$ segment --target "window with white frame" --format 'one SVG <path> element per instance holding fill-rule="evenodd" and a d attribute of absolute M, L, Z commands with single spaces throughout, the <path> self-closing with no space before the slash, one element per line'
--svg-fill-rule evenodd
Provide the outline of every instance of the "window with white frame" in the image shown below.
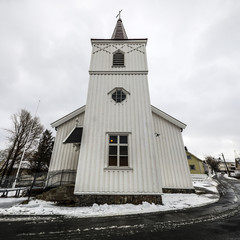
<path fill-rule="evenodd" d="M 108 166 L 111 167 L 127 167 L 129 166 L 128 149 L 128 144 L 129 140 L 128 138 L 128 134 L 109 134 L 108 153 Z"/>

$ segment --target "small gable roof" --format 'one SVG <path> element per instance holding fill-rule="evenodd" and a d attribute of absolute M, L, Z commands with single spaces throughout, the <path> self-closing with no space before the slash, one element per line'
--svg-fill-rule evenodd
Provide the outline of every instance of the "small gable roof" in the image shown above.
<path fill-rule="evenodd" d="M 203 160 L 202 160 L 190 152 L 188 151 L 186 151 L 186 154 L 188 154 L 192 156 L 197 160 L 201 162 L 203 162 Z"/>

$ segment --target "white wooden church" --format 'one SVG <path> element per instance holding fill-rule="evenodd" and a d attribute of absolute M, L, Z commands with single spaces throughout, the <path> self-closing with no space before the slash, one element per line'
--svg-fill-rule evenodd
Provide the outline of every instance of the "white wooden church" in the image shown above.
<path fill-rule="evenodd" d="M 52 127 L 57 130 L 52 157 L 50 164 L 48 176 L 57 176 L 50 179 L 48 186 L 57 180 L 58 173 L 63 172 L 73 173 L 67 176 L 61 175 L 61 182 L 67 177 L 72 177 L 75 184 L 74 194 L 79 195 L 105 196 L 106 197 L 123 196 L 128 199 L 146 199 L 154 202 L 160 202 L 162 192 L 193 192 L 193 188 L 181 132 L 186 125 L 150 104 L 150 100 L 148 84 L 148 71 L 146 51 L 147 39 L 128 39 L 120 16 L 112 35 L 111 39 L 91 39 L 92 46 L 91 63 L 90 63 L 88 92 L 86 105 L 52 123 Z"/>

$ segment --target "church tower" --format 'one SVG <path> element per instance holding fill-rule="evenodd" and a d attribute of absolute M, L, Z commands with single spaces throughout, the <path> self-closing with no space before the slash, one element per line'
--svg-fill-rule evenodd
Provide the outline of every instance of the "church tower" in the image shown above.
<path fill-rule="evenodd" d="M 89 73 L 90 75 L 84 121 L 82 139 L 75 186 L 75 194 L 118 195 L 155 195 L 160 196 L 162 192 L 161 176 L 158 171 L 160 166 L 156 155 L 155 136 L 154 131 L 148 84 L 148 72 L 146 52 L 147 39 L 128 39 L 121 19 L 119 16 L 111 39 L 91 39 L 92 47 L 92 53 Z"/>

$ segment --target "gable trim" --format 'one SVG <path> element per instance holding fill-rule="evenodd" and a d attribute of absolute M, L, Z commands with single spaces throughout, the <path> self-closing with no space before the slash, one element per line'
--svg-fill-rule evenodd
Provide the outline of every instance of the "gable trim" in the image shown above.
<path fill-rule="evenodd" d="M 164 112 L 157 108 L 151 105 L 152 112 L 168 121 L 182 129 L 185 129 L 187 125 L 178 120 Z"/>
<path fill-rule="evenodd" d="M 185 129 L 187 125 L 178 120 L 164 112 L 157 108 L 151 105 L 151 108 L 152 112 L 168 121 L 182 129 Z M 81 107 L 72 112 L 65 116 L 50 124 L 54 128 L 56 128 L 69 120 L 70 120 L 75 117 L 84 112 L 85 112 L 86 106 L 87 105 L 85 105 Z M 108 94 L 111 92 L 112 92 L 111 90 Z"/>
<path fill-rule="evenodd" d="M 56 128 L 69 120 L 70 120 L 75 117 L 84 112 L 85 112 L 86 105 L 85 105 L 81 107 L 65 116 L 52 123 L 51 124 L 52 127 L 55 128 Z"/>

